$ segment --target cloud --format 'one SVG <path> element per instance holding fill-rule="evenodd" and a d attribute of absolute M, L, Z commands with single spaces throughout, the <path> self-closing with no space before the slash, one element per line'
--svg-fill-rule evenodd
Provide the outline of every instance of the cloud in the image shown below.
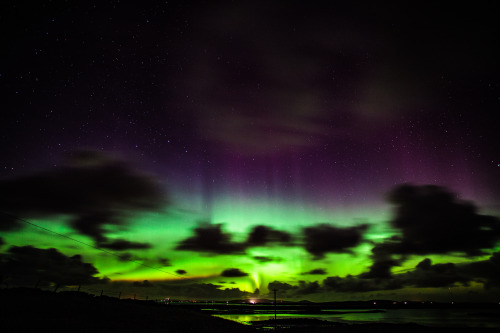
<path fill-rule="evenodd" d="M 159 258 L 158 261 L 158 263 L 164 267 L 172 266 L 172 265 L 169 259 L 165 258 Z"/>
<path fill-rule="evenodd" d="M 233 242 L 231 239 L 231 234 L 224 232 L 222 228 L 223 224 L 212 224 L 204 223 L 194 229 L 194 236 L 188 238 L 180 242 L 176 248 L 179 250 L 185 250 L 215 254 L 243 254 L 248 248 L 262 246 L 268 246 L 276 244 L 281 245 L 291 245 L 291 235 L 287 232 L 276 230 L 270 227 L 261 225 L 253 227 L 245 242 Z M 263 257 L 259 259 L 266 260 Z"/>
<path fill-rule="evenodd" d="M 122 253 L 118 256 L 118 260 L 123 262 L 127 261 L 136 260 L 132 254 L 127 252 L 128 253 Z"/>
<path fill-rule="evenodd" d="M 500 252 L 496 252 L 491 255 L 489 259 L 485 260 L 462 264 L 455 264 L 460 273 L 468 277 L 472 281 L 483 283 L 486 289 L 496 288 L 500 288 Z"/>
<path fill-rule="evenodd" d="M 399 242 L 392 242 L 391 249 L 393 253 L 406 254 L 439 254 L 455 252 L 461 252 L 471 256 L 484 254 L 484 249 L 493 249 L 500 239 L 500 220 L 496 217 L 478 214 L 476 207 L 472 203 L 458 200 L 456 196 L 445 188 L 433 185 L 417 186 L 406 184 L 398 187 L 390 192 L 388 198 L 391 203 L 395 205 L 395 216 L 391 223 L 393 227 L 401 231 L 401 237 Z"/>
<path fill-rule="evenodd" d="M 129 165 L 122 161 L 104 154 L 92 151 L 79 151 L 73 153 L 65 165 L 44 172 L 20 178 L 0 181 L 0 209 L 15 216 L 29 217 L 55 217 L 61 215 L 71 215 L 71 225 L 82 234 L 88 236 L 107 247 L 121 247 L 126 250 L 125 241 L 116 243 L 107 241 L 105 227 L 109 225 L 120 225 L 129 212 L 153 210 L 161 207 L 165 202 L 165 196 L 158 183 L 153 178 L 136 172 Z M 2 230 L 11 230 L 19 225 L 20 221 L 6 218 L 0 219 Z M 137 248 L 138 243 L 128 243 L 133 248 Z"/>
<path fill-rule="evenodd" d="M 260 256 L 254 256 L 253 259 L 262 263 L 273 262 L 279 262 L 283 260 L 283 259 L 278 257 Z"/>
<path fill-rule="evenodd" d="M 181 250 L 186 250 L 198 252 L 202 252 L 216 254 L 232 254 L 243 253 L 245 247 L 243 244 L 232 242 L 230 234 L 223 232 L 222 228 L 222 224 L 204 224 L 194 229 L 195 235 L 180 242 L 176 249 Z"/>
<path fill-rule="evenodd" d="M 54 248 L 46 249 L 41 249 L 30 246 L 11 246 L 8 251 L 0 256 L 1 261 L 0 266 L 2 271 L 13 280 L 13 283 L 31 283 L 34 285 L 36 281 L 66 285 L 79 285 L 105 282 L 106 280 L 94 276 L 98 274 L 97 269 L 91 264 L 83 262 L 80 255 L 76 255 L 69 257 L 63 254 Z"/>
<path fill-rule="evenodd" d="M 317 281 L 309 282 L 303 281 L 299 281 L 298 289 L 295 291 L 295 295 L 307 295 L 321 292 L 322 291 L 320 286 L 318 282 Z"/>
<path fill-rule="evenodd" d="M 387 278 L 379 278 L 348 275 L 343 277 L 335 276 L 327 277 L 320 282 L 297 281 L 294 285 L 276 280 L 268 284 L 269 296 L 271 296 L 275 288 L 280 298 L 300 298 L 304 296 L 319 297 L 325 300 L 331 299 L 334 293 L 343 293 L 350 294 L 394 291 L 406 288 L 441 288 L 463 286 L 468 286 L 471 282 L 484 283 L 486 294 L 490 288 L 500 288 L 500 252 L 495 252 L 488 259 L 480 261 L 456 264 L 448 263 L 433 264 L 429 258 L 421 260 L 412 270 L 405 273 L 393 274 Z M 251 297 L 253 293 L 242 291 L 238 288 L 222 289 L 222 285 L 200 283 L 193 283 L 192 281 L 176 280 L 177 281 L 151 282 L 138 282 L 132 286 L 141 287 L 148 287 L 148 295 L 156 294 L 160 296 L 188 298 L 193 297 L 200 299 L 233 299 Z M 126 290 L 127 287 L 117 282 L 112 282 L 120 290 Z M 364 297 L 369 297 L 367 293 Z M 220 284 L 226 283 L 221 281 Z"/>
<path fill-rule="evenodd" d="M 415 62 L 410 60 L 413 54 L 403 57 L 393 57 L 394 50 L 401 50 L 401 37 L 372 28 L 363 17 L 371 16 L 367 13 L 351 16 L 356 10 L 333 9 L 329 7 L 310 9 L 305 16 L 303 6 L 290 4 L 283 6 L 274 2 L 265 4 L 265 10 L 252 2 L 245 4 L 238 2 L 230 6 L 214 6 L 200 17 L 199 28 L 194 29 L 188 46 L 194 59 L 186 71 L 185 89 L 205 102 L 188 110 L 196 121 L 200 136 L 218 145 L 223 144 L 243 154 L 274 153 L 311 147 L 330 137 L 349 136 L 353 131 L 376 125 L 383 126 L 403 113 L 419 109 L 430 97 L 430 81 L 421 70 L 415 70 Z M 202 51 L 193 53 L 193 43 Z M 365 54 L 370 54 L 372 58 L 367 63 Z M 335 21 L 334 25 L 318 23 Z M 231 31 L 231 39 L 227 38 L 227 31 Z M 257 26 L 253 17 L 259 17 Z M 275 24 L 279 15 L 281 23 Z M 293 32 L 286 27 L 293 26 Z M 404 49 L 411 49 L 404 43 Z"/>
<path fill-rule="evenodd" d="M 223 224 L 202 224 L 194 229 L 194 236 L 188 238 L 182 241 L 177 245 L 176 249 L 215 254 L 242 254 L 248 249 L 253 247 L 279 245 L 282 246 L 289 246 L 294 245 L 293 238 L 290 233 L 274 229 L 270 227 L 262 225 L 254 226 L 244 242 L 233 242 L 230 234 L 223 231 Z M 367 229 L 368 225 L 363 225 L 347 228 L 340 228 L 325 224 L 303 228 L 305 250 L 314 255 L 314 259 L 322 259 L 326 253 L 341 253 L 350 252 L 350 249 L 360 244 L 363 239 L 363 232 Z M 263 256 L 255 256 L 254 259 L 261 262 L 277 261 L 280 259 Z"/>
<path fill-rule="evenodd" d="M 307 282 L 302 280 L 298 281 L 299 285 L 293 285 L 286 283 L 278 281 L 274 281 L 268 284 L 268 290 L 272 293 L 275 289 L 280 295 L 280 297 L 293 297 L 306 295 L 311 294 L 318 293 L 322 291 L 320 284 L 316 281 L 312 282 Z"/>
<path fill-rule="evenodd" d="M 419 263 L 413 271 L 398 275 L 397 274 L 397 279 L 401 280 L 405 286 L 411 286 L 420 288 L 439 287 L 449 287 L 453 286 L 457 283 L 464 285 L 468 285 L 472 278 L 462 272 L 462 270 L 453 263 L 437 264 L 433 265 L 430 259 L 426 258 Z"/>
<path fill-rule="evenodd" d="M 275 288 L 279 297 L 292 299 L 306 296 L 319 297 L 325 300 L 330 299 L 336 293 L 343 293 L 350 294 L 394 291 L 406 288 L 436 288 L 466 286 L 473 282 L 484 283 L 486 288 L 500 288 L 500 251 L 491 255 L 489 259 L 483 261 L 455 264 L 449 263 L 433 264 L 430 259 L 423 259 L 409 272 L 392 275 L 388 278 L 368 278 L 360 275 L 356 276 L 348 275 L 344 277 L 334 276 L 327 277 L 320 282 L 297 281 L 294 285 L 280 281 L 274 281 L 268 284 L 269 296 L 271 296 Z M 127 286 L 142 288 L 147 287 L 147 294 L 168 297 L 207 299 L 232 299 L 247 298 L 255 295 L 237 288 L 223 289 L 222 284 L 235 282 L 225 282 L 221 281 L 217 284 L 198 283 L 185 279 L 172 281 L 143 281 L 127 284 L 123 282 L 113 282 L 112 285 L 116 285 L 117 290 L 127 290 Z M 245 273 L 233 268 L 234 272 Z"/>
<path fill-rule="evenodd" d="M 340 228 L 325 224 L 305 228 L 303 229 L 304 237 L 304 246 L 307 252 L 313 255 L 315 259 L 321 259 L 328 253 L 342 253 L 349 252 L 350 249 L 360 244 L 363 238 L 363 232 L 367 229 L 368 225 L 363 225 L 347 228 Z"/>
<path fill-rule="evenodd" d="M 283 282 L 278 281 L 274 281 L 268 284 L 268 290 L 272 291 L 273 290 L 279 290 L 285 292 L 289 290 L 295 289 L 296 287 L 290 284 Z"/>
<path fill-rule="evenodd" d="M 445 263 L 433 264 L 429 258 L 425 258 L 416 265 L 414 269 L 406 273 L 392 274 L 383 278 L 372 277 L 362 273 L 358 276 L 352 276 L 340 277 L 336 276 L 328 277 L 323 281 L 323 287 L 326 291 L 347 292 L 361 292 L 385 290 L 394 290 L 406 287 L 421 288 L 436 288 L 462 286 L 469 286 L 471 282 L 478 282 L 483 284 L 486 289 L 500 287 L 500 251 L 491 255 L 489 259 L 481 261 L 457 264 L 451 263 Z"/>
<path fill-rule="evenodd" d="M 285 244 L 289 244 L 292 238 L 290 234 L 286 232 L 277 230 L 267 226 L 259 225 L 260 226 L 255 226 L 249 234 L 246 242 L 248 247 L 253 246 L 265 246 L 271 243 Z"/>
<path fill-rule="evenodd" d="M 399 281 L 391 279 L 370 279 L 360 278 L 356 276 L 348 275 L 344 277 L 333 276 L 329 277 L 323 280 L 323 286 L 326 291 L 345 292 L 361 292 L 381 290 L 388 290 L 399 289 L 403 287 L 403 286 Z"/>
<path fill-rule="evenodd" d="M 166 294 L 170 297 L 194 297 L 198 299 L 236 299 L 249 297 L 253 294 L 239 289 L 240 288 L 229 288 L 221 289 L 223 286 L 209 283 L 194 283 L 184 284 L 160 283 L 157 285 L 161 288 L 162 294 Z"/>
<path fill-rule="evenodd" d="M 135 281 L 131 284 L 135 287 L 145 288 L 149 288 L 153 287 L 152 283 L 151 283 L 147 280 L 143 280 L 145 281 Z"/>
<path fill-rule="evenodd" d="M 401 233 L 391 237 L 373 247 L 371 256 L 372 264 L 368 272 L 360 274 L 359 278 L 365 279 L 364 283 L 385 279 L 394 283 L 396 278 L 391 271 L 393 267 L 399 266 L 411 255 L 442 254 L 453 254 L 460 253 L 470 256 L 475 256 L 485 254 L 487 249 L 494 249 L 500 238 L 500 220 L 496 217 L 479 214 L 475 206 L 470 202 L 461 201 L 450 191 L 443 187 L 432 185 L 417 186 L 408 184 L 403 184 L 389 192 L 388 199 L 394 206 L 394 217 L 389 223 Z M 397 283 L 404 285 L 412 285 L 417 287 L 430 286 L 444 286 L 454 283 L 466 284 L 473 276 L 463 274 L 464 265 L 443 264 L 431 265 L 429 260 L 425 260 L 412 272 L 407 274 L 405 280 L 402 275 L 397 275 Z M 391 284 L 387 285 L 377 284 L 373 289 L 395 287 Z M 490 279 L 485 283 L 490 285 Z"/>
<path fill-rule="evenodd" d="M 326 275 L 327 273 L 325 269 L 321 268 L 317 268 L 307 272 L 302 273 L 302 275 Z"/>
<path fill-rule="evenodd" d="M 227 269 L 222 272 L 221 275 L 221 276 L 226 277 L 241 277 L 248 276 L 248 273 L 244 272 L 237 268 L 230 268 L 232 269 Z"/>
<path fill-rule="evenodd" d="M 138 256 L 129 252 L 122 252 L 117 256 L 119 261 L 124 262 L 128 261 L 132 261 L 143 265 L 152 266 L 156 266 L 160 265 L 160 267 L 167 267 L 172 266 L 169 259 L 163 258 L 153 258 L 151 259 Z"/>
<path fill-rule="evenodd" d="M 399 237 L 395 236 L 397 237 L 392 237 L 384 241 L 383 243 L 377 244 L 372 248 L 372 253 L 371 257 L 372 261 L 372 264 L 368 272 L 361 274 L 361 278 L 370 278 L 383 279 L 390 278 L 392 275 L 391 271 L 393 267 L 398 266 L 402 263 L 404 258 L 395 259 L 392 252 L 393 247 L 399 242 Z"/>
<path fill-rule="evenodd" d="M 327 56 L 311 57 L 312 52 L 303 52 L 304 44 L 316 49 L 318 44 L 324 42 L 310 39 L 315 33 L 296 33 L 292 39 L 283 38 L 283 34 L 277 33 L 270 11 L 278 13 L 280 9 L 275 6 L 266 6 L 268 10 L 264 14 L 256 5 L 240 5 L 221 8 L 212 8 L 209 13 L 202 18 L 201 23 L 204 28 L 193 36 L 191 43 L 195 43 L 206 52 L 192 55 L 197 58 L 188 72 L 187 89 L 205 101 L 202 105 L 191 112 L 196 112 L 197 128 L 201 131 L 200 135 L 218 144 L 224 144 L 243 153 L 266 153 L 279 151 L 289 147 L 308 147 L 315 144 L 311 138 L 327 133 L 323 113 L 325 109 L 317 102 L 326 91 L 319 81 L 328 82 L 324 65 L 339 52 Z M 259 27 L 248 21 L 250 14 L 259 15 Z M 225 37 L 227 31 L 232 31 L 232 42 L 228 44 Z M 215 20 L 216 17 L 238 17 L 238 20 Z M 227 61 L 220 61 L 218 54 L 222 49 Z M 328 53 L 328 47 L 321 45 L 322 54 Z M 239 82 L 233 81 L 236 76 Z"/>
<path fill-rule="evenodd" d="M 147 243 L 135 242 L 130 241 L 121 239 L 116 239 L 118 240 L 109 240 L 102 242 L 98 242 L 97 244 L 99 247 L 117 251 L 130 250 L 147 249 L 151 248 L 151 245 Z"/>

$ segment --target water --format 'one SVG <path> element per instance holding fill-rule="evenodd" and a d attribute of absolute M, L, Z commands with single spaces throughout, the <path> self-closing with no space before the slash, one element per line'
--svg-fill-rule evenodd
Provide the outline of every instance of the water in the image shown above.
<path fill-rule="evenodd" d="M 335 310 L 325 310 L 320 314 L 305 314 L 283 313 L 278 314 L 278 319 L 301 318 L 307 318 L 324 320 L 341 323 L 355 324 L 360 323 L 385 323 L 400 324 L 413 323 L 426 326 L 439 327 L 477 327 L 500 328 L 500 309 L 389 309 L 378 312 L 367 312 L 367 310 L 337 309 Z M 253 314 L 231 314 L 215 315 L 219 317 L 247 324 L 251 321 L 257 321 L 274 319 L 274 314 L 266 313 L 257 313 Z"/>

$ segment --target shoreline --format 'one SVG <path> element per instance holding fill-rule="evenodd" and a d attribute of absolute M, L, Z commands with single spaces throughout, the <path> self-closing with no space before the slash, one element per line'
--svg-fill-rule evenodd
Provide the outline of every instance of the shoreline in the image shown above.
<path fill-rule="evenodd" d="M 10 327 L 22 332 L 47 328 L 54 332 L 64 331 L 69 332 L 102 332 L 106 331 L 121 332 L 131 332 L 155 330 L 162 330 L 170 332 L 260 332 L 272 330 L 292 333 L 309 332 L 313 330 L 317 332 L 417 332 L 444 331 L 445 327 L 424 326 L 419 324 L 393 324 L 380 322 L 372 323 L 343 323 L 311 318 L 300 318 L 254 321 L 249 326 L 232 320 L 220 318 L 195 307 L 159 304 L 153 301 L 145 301 L 98 296 L 78 292 L 64 293 L 58 293 L 25 288 L 27 289 L 0 289 L 1 319 L 1 327 Z M 498 328 L 459 327 L 465 331 L 484 332 L 496 332 Z"/>

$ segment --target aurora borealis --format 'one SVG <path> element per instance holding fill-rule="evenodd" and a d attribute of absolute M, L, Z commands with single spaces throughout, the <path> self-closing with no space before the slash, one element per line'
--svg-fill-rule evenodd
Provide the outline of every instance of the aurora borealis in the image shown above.
<path fill-rule="evenodd" d="M 274 287 L 282 298 L 292 300 L 356 300 L 377 299 L 498 301 L 500 268 L 500 138 L 497 117 L 500 100 L 496 8 L 425 5 L 399 7 L 271 1 L 157 2 L 130 5 L 119 1 L 70 3 L 41 1 L 36 4 L 2 3 L 3 40 L 0 73 L 2 97 L 0 192 L 1 265 L 4 284 L 85 286 L 132 295 L 205 299 L 266 298 Z"/>

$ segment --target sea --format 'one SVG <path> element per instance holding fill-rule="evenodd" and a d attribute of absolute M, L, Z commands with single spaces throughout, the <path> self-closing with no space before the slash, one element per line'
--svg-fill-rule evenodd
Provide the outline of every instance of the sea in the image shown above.
<path fill-rule="evenodd" d="M 291 312 L 281 312 L 277 314 L 277 319 L 305 318 L 322 320 L 346 324 L 379 323 L 402 324 L 407 324 L 412 323 L 432 327 L 466 327 L 489 328 L 500 328 L 500 308 L 495 308 L 481 309 L 475 308 L 471 309 L 463 308 L 455 309 L 451 308 L 435 309 L 387 309 L 374 311 L 370 311 L 365 309 L 345 309 L 323 310 L 321 314 L 298 314 Z M 249 325 L 252 321 L 258 321 L 274 319 L 274 313 L 267 312 L 265 313 L 235 314 L 218 314 L 213 316 L 215 316 Z"/>

